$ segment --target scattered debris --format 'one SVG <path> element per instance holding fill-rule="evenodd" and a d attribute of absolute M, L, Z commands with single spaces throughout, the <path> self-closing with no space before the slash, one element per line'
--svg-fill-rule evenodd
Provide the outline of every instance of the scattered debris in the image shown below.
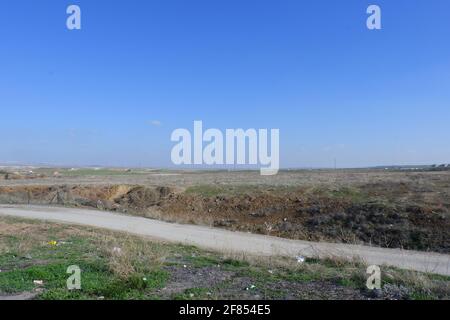
<path fill-rule="evenodd" d="M 296 257 L 297 261 L 297 263 L 304 263 L 305 261 L 305 257 L 304 257 L 300 255 L 301 256 L 298 256 Z"/>
<path fill-rule="evenodd" d="M 384 299 L 393 300 L 403 300 L 410 299 L 411 293 L 410 289 L 404 286 L 400 285 L 390 284 L 388 283 L 384 285 L 382 290 Z"/>

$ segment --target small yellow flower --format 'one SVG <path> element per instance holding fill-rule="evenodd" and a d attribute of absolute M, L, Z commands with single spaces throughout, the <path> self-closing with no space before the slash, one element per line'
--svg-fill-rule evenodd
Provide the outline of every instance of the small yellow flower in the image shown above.
<path fill-rule="evenodd" d="M 48 244 L 51 246 L 56 246 L 57 245 L 57 241 L 51 240 L 53 241 L 49 241 Z"/>

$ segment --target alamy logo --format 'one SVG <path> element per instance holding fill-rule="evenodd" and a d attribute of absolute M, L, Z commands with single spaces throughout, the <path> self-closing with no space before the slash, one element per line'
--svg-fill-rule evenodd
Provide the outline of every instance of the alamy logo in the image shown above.
<path fill-rule="evenodd" d="M 203 132 L 203 125 L 202 121 L 194 121 L 194 130 L 193 139 L 190 131 L 186 129 L 176 129 L 171 136 L 171 141 L 178 142 L 173 148 L 171 154 L 171 160 L 176 165 L 248 165 L 259 166 L 261 175 L 274 175 L 278 173 L 279 169 L 279 129 L 270 129 L 270 143 L 268 129 L 249 129 L 244 131 L 244 129 L 226 129 L 224 134 L 218 129 L 209 129 Z"/>
<path fill-rule="evenodd" d="M 367 280 L 366 285 L 369 290 L 380 289 L 381 289 L 381 270 L 379 266 L 375 265 L 372 265 L 367 268 L 366 273 L 370 275 L 369 276 Z"/>
<path fill-rule="evenodd" d="M 381 30 L 381 8 L 377 5 L 370 5 L 367 9 L 367 14 L 371 14 L 368 18 L 366 23 L 369 30 Z"/>
<path fill-rule="evenodd" d="M 80 30 L 81 28 L 81 10 L 79 6 L 75 5 L 71 5 L 67 8 L 66 13 L 70 15 L 67 19 L 66 21 L 66 25 L 69 30 Z"/>
<path fill-rule="evenodd" d="M 81 271 L 80 267 L 76 265 L 72 265 L 67 268 L 67 274 L 71 274 L 70 275 L 66 282 L 68 291 L 69 290 L 81 290 Z"/>
<path fill-rule="evenodd" d="M 71 5 L 67 7 L 66 13 L 70 15 L 67 19 L 66 25 L 69 30 L 81 30 L 81 8 L 77 5 Z M 376 5 L 371 5 L 367 8 L 366 12 L 370 15 L 367 19 L 366 25 L 369 30 L 381 30 L 381 10 L 380 6 Z"/>

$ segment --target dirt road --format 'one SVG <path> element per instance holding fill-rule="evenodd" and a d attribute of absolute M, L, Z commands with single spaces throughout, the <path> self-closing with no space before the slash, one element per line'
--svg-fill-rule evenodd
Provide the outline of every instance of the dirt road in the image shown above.
<path fill-rule="evenodd" d="M 414 251 L 410 251 L 343 244 L 321 243 L 291 240 L 259 235 L 229 231 L 199 226 L 175 224 L 139 217 L 135 217 L 100 211 L 56 207 L 22 206 L 0 205 L 0 215 L 51 221 L 69 224 L 83 225 L 131 233 L 137 235 L 146 236 L 165 241 L 193 245 L 203 248 L 224 252 L 243 253 L 267 256 L 271 255 L 315 257 L 326 257 L 333 256 L 348 259 L 359 258 L 368 264 L 385 265 L 395 266 L 401 268 L 450 276 L 450 255 Z"/>

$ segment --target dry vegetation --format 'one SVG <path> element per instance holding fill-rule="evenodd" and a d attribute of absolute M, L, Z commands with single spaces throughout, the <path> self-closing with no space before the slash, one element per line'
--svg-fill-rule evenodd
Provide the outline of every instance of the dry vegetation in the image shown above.
<path fill-rule="evenodd" d="M 0 218 L 0 298 L 12 295 L 37 299 L 359 299 L 448 299 L 450 294 L 450 278 L 382 267 L 383 290 L 379 291 L 369 291 L 365 288 L 367 267 L 358 261 L 349 262 L 337 259 L 316 260 L 308 259 L 302 264 L 293 259 L 279 257 L 265 258 L 237 255 L 222 255 L 197 249 L 189 246 L 171 245 L 124 234 L 81 227 L 74 227 L 10 218 Z M 66 287 L 66 268 L 74 263 L 82 268 L 82 291 L 69 291 Z M 33 280 L 40 280 L 43 284 L 35 284 Z"/>
<path fill-rule="evenodd" d="M 60 178 L 6 181 L 0 182 L 0 203 L 43 204 L 90 207 L 176 222 L 200 224 L 237 230 L 305 240 L 353 243 L 450 253 L 450 171 L 401 172 L 378 170 L 329 171 L 285 171 L 274 177 L 262 177 L 253 172 L 138 172 L 87 170 L 62 172 Z"/>

